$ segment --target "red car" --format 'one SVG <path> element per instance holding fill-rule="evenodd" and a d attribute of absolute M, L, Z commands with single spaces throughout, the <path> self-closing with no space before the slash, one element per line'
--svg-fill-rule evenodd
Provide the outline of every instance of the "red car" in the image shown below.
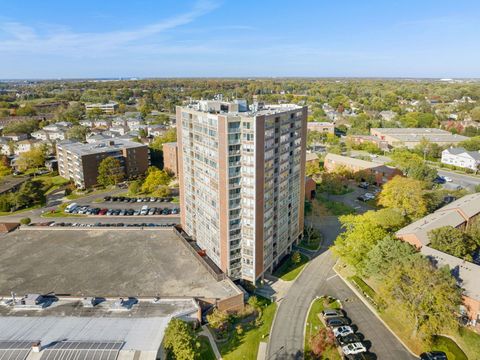
<path fill-rule="evenodd" d="M 98 214 L 101 215 L 105 215 L 108 210 L 109 209 L 103 208 L 105 209 L 101 209 Z"/>

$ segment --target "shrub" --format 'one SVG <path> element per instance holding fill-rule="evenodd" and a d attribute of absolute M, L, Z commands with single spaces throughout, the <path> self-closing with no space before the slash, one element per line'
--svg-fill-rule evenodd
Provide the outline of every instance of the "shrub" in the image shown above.
<path fill-rule="evenodd" d="M 27 217 L 26 218 L 22 218 L 20 221 L 21 224 L 23 225 L 27 225 L 31 223 L 31 219 Z"/>

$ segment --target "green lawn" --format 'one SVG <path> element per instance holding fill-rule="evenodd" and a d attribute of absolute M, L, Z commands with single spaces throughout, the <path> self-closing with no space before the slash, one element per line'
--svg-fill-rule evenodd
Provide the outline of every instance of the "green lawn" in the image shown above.
<path fill-rule="evenodd" d="M 306 256 L 301 254 L 301 259 L 300 263 L 296 264 L 293 263 L 290 256 L 286 259 L 274 273 L 274 276 L 278 277 L 285 281 L 293 281 L 299 274 L 310 259 Z"/>
<path fill-rule="evenodd" d="M 248 327 L 244 324 L 245 329 L 243 335 L 238 335 L 234 329 L 231 338 L 224 343 L 218 342 L 219 350 L 224 360 L 256 360 L 260 341 L 267 339 L 270 331 L 271 326 L 277 306 L 275 302 L 273 303 L 266 299 L 259 297 L 258 298 L 263 305 L 263 313 L 260 326 L 249 325 Z"/>
<path fill-rule="evenodd" d="M 62 210 L 56 209 L 58 210 L 56 210 L 52 212 L 45 212 L 45 213 L 41 215 L 41 217 L 46 218 L 54 218 L 73 217 L 84 217 L 87 215 L 77 214 L 72 214 L 66 213 Z"/>
<path fill-rule="evenodd" d="M 457 343 L 463 350 L 466 354 L 469 359 L 474 359 L 479 356 L 480 342 L 480 334 L 475 333 L 475 332 L 465 328 L 460 328 L 458 332 L 454 337 Z"/>
<path fill-rule="evenodd" d="M 200 348 L 196 350 L 199 354 L 199 358 L 203 360 L 203 359 L 208 360 L 216 360 L 216 358 L 208 338 L 202 335 L 198 337 L 198 341 L 200 345 Z"/>
<path fill-rule="evenodd" d="M 447 337 L 442 336 L 438 336 L 434 338 L 431 349 L 445 352 L 449 360 L 469 360 L 465 354 L 455 342 L 451 339 Z"/>
<path fill-rule="evenodd" d="M 323 205 L 324 205 L 331 214 L 334 215 L 338 216 L 343 215 L 354 214 L 356 210 L 352 207 L 341 202 L 330 200 L 326 198 L 322 195 L 319 195 L 316 199 Z"/>
<path fill-rule="evenodd" d="M 314 237 L 307 242 L 305 239 L 301 241 L 299 245 L 298 246 L 305 249 L 314 251 L 318 250 L 322 243 L 322 238 L 319 236 L 315 237 Z"/>
<path fill-rule="evenodd" d="M 375 298 L 376 300 L 376 294 L 374 290 L 367 284 L 365 283 L 363 279 L 356 275 L 352 276 L 347 279 L 354 284 L 364 295 L 369 300 L 375 305 L 376 303 Z"/>
<path fill-rule="evenodd" d="M 325 298 L 318 298 L 313 302 L 307 317 L 305 333 L 304 346 L 305 360 L 313 359 L 310 353 L 310 346 L 309 339 L 318 332 L 321 328 L 325 327 L 321 321 L 318 315 L 325 308 L 324 304 Z M 340 355 L 335 347 L 327 349 L 322 359 L 339 360 L 341 359 Z M 340 307 L 338 301 L 333 301 L 335 302 L 329 304 L 327 308 L 332 308 L 337 309 Z"/>

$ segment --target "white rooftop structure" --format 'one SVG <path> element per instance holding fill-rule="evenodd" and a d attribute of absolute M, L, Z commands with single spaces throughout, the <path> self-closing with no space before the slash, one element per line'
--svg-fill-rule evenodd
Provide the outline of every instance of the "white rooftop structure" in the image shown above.
<path fill-rule="evenodd" d="M 195 300 L 187 298 L 181 299 L 144 299 L 135 304 L 132 309 L 121 312 L 111 311 L 111 300 L 94 307 L 82 307 L 82 301 L 61 299 L 49 308 L 41 310 L 13 310 L 4 302 L 0 307 L 0 343 L 11 342 L 27 342 L 40 341 L 42 346 L 40 353 L 30 352 L 25 360 L 37 360 L 43 355 L 56 348 L 82 351 L 86 349 L 98 347 L 99 343 L 104 344 L 103 348 L 113 345 L 119 350 L 118 359 L 127 360 L 139 359 L 144 360 L 155 360 L 161 347 L 165 330 L 171 318 L 176 317 L 189 321 L 198 320 L 199 307 Z M 55 358 L 60 359 L 75 355 L 71 353 L 62 354 L 58 352 Z M 101 359 L 78 353 L 81 359 Z"/>

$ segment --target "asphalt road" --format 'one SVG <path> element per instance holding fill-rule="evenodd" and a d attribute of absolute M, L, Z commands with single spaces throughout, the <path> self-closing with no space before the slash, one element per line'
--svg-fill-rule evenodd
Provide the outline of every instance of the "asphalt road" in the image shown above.
<path fill-rule="evenodd" d="M 458 173 L 441 169 L 437 169 L 438 174 L 443 177 L 448 177 L 452 179 L 452 182 L 446 184 L 460 185 L 462 187 L 472 191 L 475 189 L 475 186 L 480 185 L 480 177 L 476 176 L 469 175 L 463 174 L 458 174 Z"/>
<path fill-rule="evenodd" d="M 379 359 L 393 359 L 397 360 L 410 359 L 415 359 L 394 336 L 358 298 L 336 274 L 332 269 L 336 261 L 328 249 L 340 231 L 338 219 L 332 216 L 322 217 L 322 222 L 315 221 L 313 225 L 320 227 L 326 241 L 316 256 L 307 266 L 291 287 L 286 296 L 279 300 L 280 304 L 271 330 L 266 359 L 303 359 L 304 337 L 304 327 L 310 304 L 315 298 L 325 295 L 331 295 L 343 301 L 346 310 L 353 323 L 358 326 L 359 330 L 372 345 L 370 351 L 376 354 Z"/>

